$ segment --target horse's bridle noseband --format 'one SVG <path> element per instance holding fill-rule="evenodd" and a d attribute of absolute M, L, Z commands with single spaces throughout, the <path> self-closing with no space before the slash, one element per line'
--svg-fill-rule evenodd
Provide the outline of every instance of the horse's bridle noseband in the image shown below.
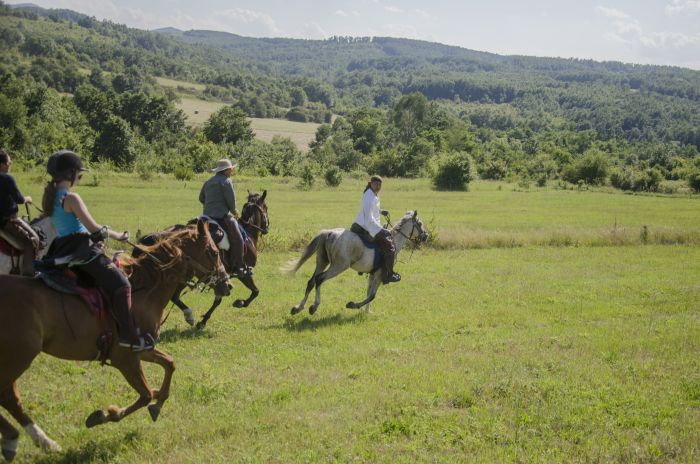
<path fill-rule="evenodd" d="M 244 206 L 243 210 L 244 214 L 248 208 L 253 208 L 257 209 L 260 214 L 263 221 L 263 227 L 260 227 L 252 223 L 252 213 L 246 221 L 241 218 L 242 223 L 246 226 L 257 230 L 264 235 L 268 234 L 270 225 L 269 218 L 266 212 L 258 203 L 253 200 L 247 202 Z"/>

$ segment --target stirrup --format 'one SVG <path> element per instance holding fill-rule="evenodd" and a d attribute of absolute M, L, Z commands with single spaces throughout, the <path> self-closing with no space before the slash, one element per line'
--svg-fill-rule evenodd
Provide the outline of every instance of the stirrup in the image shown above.
<path fill-rule="evenodd" d="M 132 352 L 150 351 L 154 349 L 156 343 L 153 337 L 148 333 L 143 337 L 139 336 L 138 339 L 138 344 L 134 344 L 130 342 L 126 341 L 119 341 L 119 346 L 126 348 L 129 348 Z"/>

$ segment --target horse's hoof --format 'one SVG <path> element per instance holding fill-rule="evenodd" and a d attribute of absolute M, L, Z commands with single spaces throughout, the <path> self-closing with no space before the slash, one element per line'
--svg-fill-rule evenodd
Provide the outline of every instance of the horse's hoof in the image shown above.
<path fill-rule="evenodd" d="M 98 425 L 104 424 L 106 421 L 106 416 L 102 410 L 96 410 L 88 416 L 85 422 L 86 428 L 91 428 Z"/>
<path fill-rule="evenodd" d="M 245 300 L 238 299 L 233 302 L 233 306 L 237 308 L 243 308 L 247 306 L 245 303 Z"/>
<path fill-rule="evenodd" d="M 4 458 L 7 462 L 11 462 L 16 455 L 17 450 L 19 441 L 18 438 L 10 439 L 2 438 L 1 442 L 2 448 L 2 454 Z"/>
<path fill-rule="evenodd" d="M 206 322 L 205 321 L 201 321 L 195 325 L 197 330 L 201 330 L 205 328 L 206 324 Z"/>
<path fill-rule="evenodd" d="M 357 307 L 356 303 L 352 302 L 349 302 L 346 304 L 346 308 L 349 309 L 357 309 Z"/>
<path fill-rule="evenodd" d="M 309 314 L 313 315 L 317 311 L 318 307 L 317 305 L 313 305 L 309 307 Z"/>
<path fill-rule="evenodd" d="M 13 460 L 16 455 L 16 451 L 7 450 L 3 448 L 2 451 L 3 458 L 8 462 L 14 461 Z"/>
<path fill-rule="evenodd" d="M 183 310 L 183 315 L 185 320 L 190 326 L 194 326 L 195 322 L 195 318 L 194 318 L 192 310 L 189 308 L 185 309 L 187 310 Z"/>
<path fill-rule="evenodd" d="M 152 404 L 148 406 L 148 410 L 152 419 L 155 422 L 157 420 L 161 410 L 161 406 L 157 404 Z"/>
<path fill-rule="evenodd" d="M 290 315 L 295 315 L 299 313 L 302 309 L 302 308 L 295 306 L 293 308 L 292 306 L 290 313 L 292 314 Z"/>

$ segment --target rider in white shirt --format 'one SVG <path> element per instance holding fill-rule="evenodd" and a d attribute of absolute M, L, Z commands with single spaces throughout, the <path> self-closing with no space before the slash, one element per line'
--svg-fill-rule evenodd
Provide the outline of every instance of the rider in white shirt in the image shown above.
<path fill-rule="evenodd" d="M 361 203 L 361 207 L 351 230 L 357 231 L 357 226 L 364 230 L 377 245 L 384 255 L 382 281 L 386 284 L 400 281 L 401 276 L 393 271 L 394 264 L 396 255 L 396 251 L 392 236 L 389 230 L 383 228 L 380 223 L 380 215 L 387 213 L 380 209 L 380 202 L 378 194 L 382 186 L 382 178 L 374 174 L 371 178 L 365 189 Z"/>

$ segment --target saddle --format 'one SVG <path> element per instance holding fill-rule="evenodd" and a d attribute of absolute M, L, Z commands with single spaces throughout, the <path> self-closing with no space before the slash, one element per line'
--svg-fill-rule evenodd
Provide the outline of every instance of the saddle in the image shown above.
<path fill-rule="evenodd" d="M 17 220 L 13 228 L 15 233 L 23 235 L 26 239 L 32 243 L 36 253 L 46 246 L 46 237 L 44 233 L 35 229 L 22 221 Z M 8 256 L 16 256 L 20 255 L 24 248 L 25 244 L 14 235 L 0 228 L 0 252 Z M 14 219 L 9 219 L 4 222 L 6 224 Z"/>
<path fill-rule="evenodd" d="M 194 218 L 187 222 L 187 226 L 188 225 L 196 224 L 199 219 L 203 220 L 207 222 L 209 229 L 210 234 L 216 245 L 222 250 L 230 250 L 230 243 L 228 237 L 228 235 L 223 227 L 215 220 L 209 216 L 201 215 L 201 216 Z"/>
<path fill-rule="evenodd" d="M 362 227 L 356 223 L 353 223 L 350 229 L 350 231 L 356 234 L 362 241 L 366 248 L 374 250 L 373 269 L 371 272 L 373 272 L 382 267 L 383 254 L 378 246 L 368 232 Z M 360 275 L 363 273 L 359 273 Z"/>

